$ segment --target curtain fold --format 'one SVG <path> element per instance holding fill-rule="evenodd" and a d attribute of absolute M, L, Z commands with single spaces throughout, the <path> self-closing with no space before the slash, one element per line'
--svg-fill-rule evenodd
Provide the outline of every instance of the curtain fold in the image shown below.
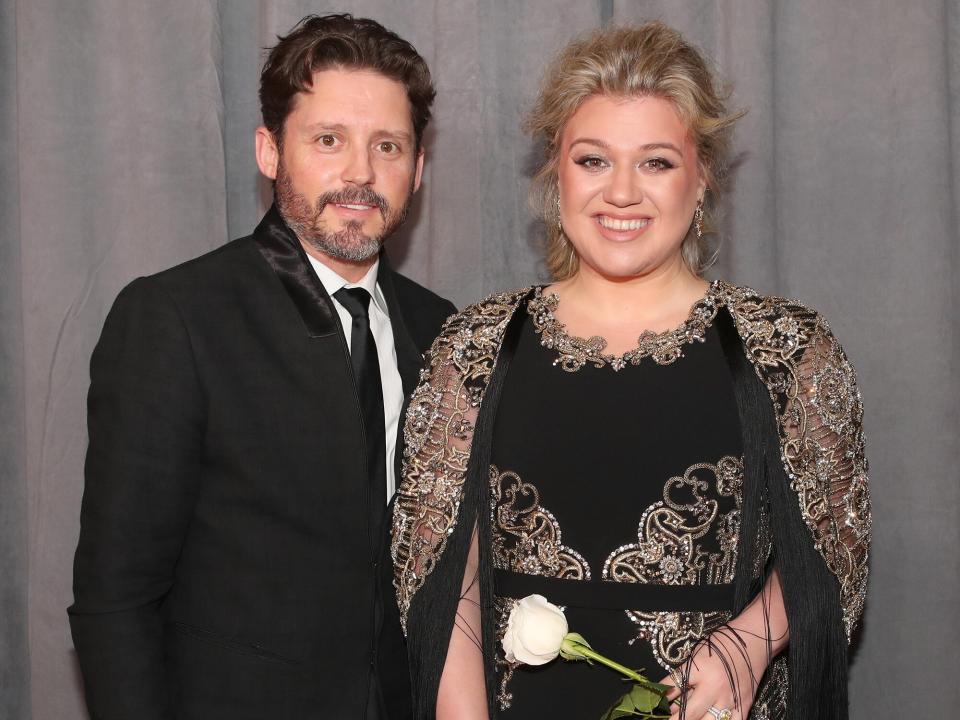
<path fill-rule="evenodd" d="M 0 0 L 0 420 L 0 717 L 12 720 L 67 720 L 86 717 L 66 619 L 82 486 L 88 361 L 108 309 L 119 289 L 136 276 L 153 273 L 249 233 L 270 201 L 270 185 L 257 174 L 252 135 L 259 122 L 258 80 L 265 49 L 305 14 L 344 11 L 374 17 L 412 42 L 430 63 L 438 89 L 423 185 L 407 226 L 388 248 L 399 269 L 463 306 L 490 292 L 545 280 L 538 228 L 527 208 L 525 192 L 539 154 L 520 128 L 548 60 L 570 36 L 606 23 L 664 19 L 704 48 L 733 89 L 731 106 L 748 109 L 735 134 L 734 170 L 719 227 L 720 253 L 713 275 L 804 300 L 824 312 L 860 373 L 876 519 L 871 582 L 864 629 L 855 647 L 851 692 L 852 718 L 888 717 L 908 703 L 911 716 L 936 717 L 960 703 L 954 645 L 960 634 L 960 477 L 955 460 L 960 334 L 956 317 L 960 247 L 960 10 L 956 0 L 770 3 L 764 0 L 528 0 L 517 4 L 483 0 L 356 0 L 339 3 L 304 0 L 180 0 L 159 4 L 100 1 Z"/>
<path fill-rule="evenodd" d="M 0 287 L 0 440 L 0 579 L 0 667 L 0 717 L 28 718 L 30 714 L 30 682 L 28 636 L 26 530 L 25 414 L 22 285 L 20 249 L 19 164 L 16 5 L 12 0 L 1 0 L 0 5 L 0 191 Z"/>

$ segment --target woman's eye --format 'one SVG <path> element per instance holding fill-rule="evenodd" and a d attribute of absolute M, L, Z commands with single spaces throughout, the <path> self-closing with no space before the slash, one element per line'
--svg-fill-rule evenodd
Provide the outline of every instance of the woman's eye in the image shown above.
<path fill-rule="evenodd" d="M 647 168 L 657 172 L 670 169 L 675 165 L 665 158 L 652 158 L 644 163 Z"/>
<path fill-rule="evenodd" d="M 576 164 L 591 169 L 598 169 L 604 167 L 606 163 L 605 163 L 604 159 L 598 156 L 585 156 L 576 160 Z"/>

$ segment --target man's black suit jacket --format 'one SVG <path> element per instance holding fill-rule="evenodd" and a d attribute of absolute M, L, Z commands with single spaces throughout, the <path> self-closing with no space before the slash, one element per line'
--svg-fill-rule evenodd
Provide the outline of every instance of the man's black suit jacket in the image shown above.
<path fill-rule="evenodd" d="M 364 718 L 371 678 L 378 678 L 391 720 L 409 711 L 407 666 L 386 557 L 386 510 L 383 496 L 371 497 L 366 478 L 363 428 L 348 350 L 336 312 L 295 237 L 273 207 L 252 235 L 171 270 L 135 281 L 122 291 L 108 317 L 92 359 L 86 477 L 70 619 L 92 717 L 105 720 L 291 720 Z M 389 309 L 404 392 L 413 391 L 424 353 L 454 306 L 388 268 L 383 257 L 378 279 Z"/>

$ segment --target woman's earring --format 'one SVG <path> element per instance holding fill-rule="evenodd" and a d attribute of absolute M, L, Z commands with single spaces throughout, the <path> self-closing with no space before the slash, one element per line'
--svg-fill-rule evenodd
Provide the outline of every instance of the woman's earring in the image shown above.
<path fill-rule="evenodd" d="M 558 195 L 556 203 L 557 211 L 557 225 L 558 231 L 563 232 L 563 230 L 560 212 L 560 199 Z"/>
<path fill-rule="evenodd" d="M 698 202 L 694 215 L 694 226 L 697 239 L 702 238 L 703 232 L 703 219 L 704 215 L 703 208 L 703 201 L 701 198 Z"/>

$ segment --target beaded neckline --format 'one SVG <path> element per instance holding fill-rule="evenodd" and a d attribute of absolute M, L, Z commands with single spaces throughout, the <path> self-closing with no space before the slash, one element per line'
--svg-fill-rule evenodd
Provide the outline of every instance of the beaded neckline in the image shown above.
<path fill-rule="evenodd" d="M 584 338 L 569 335 L 564 324 L 555 318 L 555 313 L 560 298 L 554 293 L 544 294 L 542 286 L 536 288 L 533 298 L 528 302 L 527 309 L 543 347 L 555 350 L 559 355 L 553 362 L 567 372 L 576 372 L 589 363 L 598 368 L 609 365 L 615 372 L 625 368 L 627 364 L 636 365 L 644 358 L 651 357 L 657 364 L 668 365 L 683 357 L 683 346 L 695 342 L 704 342 L 706 330 L 713 321 L 722 302 L 719 296 L 719 281 L 712 281 L 709 286 L 704 297 L 693 304 L 686 320 L 676 328 L 662 332 L 645 331 L 638 337 L 638 346 L 618 356 L 603 352 L 607 345 L 607 340 L 600 336 Z"/>

